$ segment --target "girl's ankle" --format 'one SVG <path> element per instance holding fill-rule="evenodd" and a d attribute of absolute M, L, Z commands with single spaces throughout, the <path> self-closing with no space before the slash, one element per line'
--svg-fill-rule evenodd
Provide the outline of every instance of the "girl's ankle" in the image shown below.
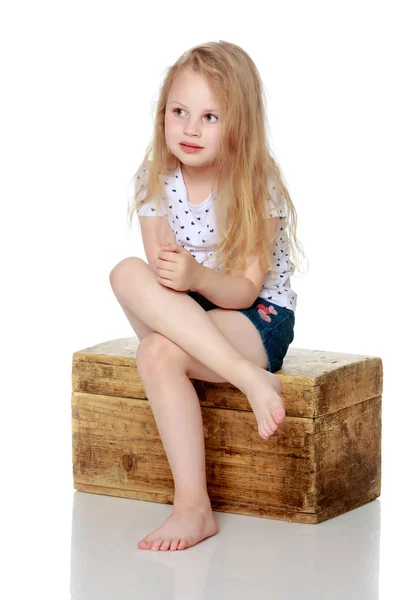
<path fill-rule="evenodd" d="M 181 512 L 185 510 L 195 510 L 207 512 L 211 509 L 211 504 L 210 499 L 208 495 L 204 496 L 199 496 L 195 498 L 189 497 L 185 497 L 177 498 L 175 497 L 173 505 L 174 509 L 174 512 Z"/>

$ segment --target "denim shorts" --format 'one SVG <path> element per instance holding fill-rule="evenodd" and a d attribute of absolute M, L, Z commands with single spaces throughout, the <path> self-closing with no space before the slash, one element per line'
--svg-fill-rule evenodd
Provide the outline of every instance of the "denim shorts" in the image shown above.
<path fill-rule="evenodd" d="M 295 312 L 290 309 L 276 304 L 269 301 L 264 298 L 258 297 L 250 308 L 242 309 L 236 309 L 249 318 L 260 334 L 266 353 L 268 360 L 268 371 L 274 373 L 280 370 L 289 347 L 294 338 Z M 188 293 L 206 312 L 219 307 L 198 292 L 191 290 Z M 264 307 L 264 312 L 270 317 L 271 321 L 267 321 L 259 315 L 260 305 Z M 268 311 L 269 306 L 276 310 L 273 313 Z"/>

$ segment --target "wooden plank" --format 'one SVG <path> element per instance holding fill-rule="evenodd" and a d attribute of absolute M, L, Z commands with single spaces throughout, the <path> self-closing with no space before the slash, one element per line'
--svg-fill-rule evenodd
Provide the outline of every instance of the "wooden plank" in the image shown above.
<path fill-rule="evenodd" d="M 336 353 L 325 353 L 325 362 L 326 370 L 321 369 L 316 357 L 309 360 L 306 378 L 304 365 L 298 367 L 299 357 L 306 354 L 300 349 L 294 349 L 291 360 L 286 357 L 285 375 L 278 374 L 282 380 L 282 394 L 287 416 L 312 418 L 337 411 L 346 406 L 352 405 L 382 394 L 383 367 L 381 358 L 355 357 L 354 362 L 350 362 L 351 355 Z M 82 351 L 74 354 L 72 373 L 72 390 L 101 395 L 146 399 L 146 393 L 137 370 L 135 356 L 129 356 L 128 347 L 116 344 L 110 349 L 104 344 L 99 347 L 110 354 L 97 354 L 91 350 L 86 353 Z M 197 380 L 192 380 L 202 406 L 211 406 L 253 412 L 246 396 L 239 389 L 229 383 L 214 383 Z M 131 354 L 136 353 L 136 346 L 132 346 Z M 318 357 L 322 361 L 322 353 L 318 352 Z"/>
<path fill-rule="evenodd" d="M 343 505 L 346 511 L 357 506 L 361 499 L 372 499 L 378 497 L 381 492 L 381 414 L 382 396 L 352 406 L 315 420 L 315 436 L 316 508 L 317 512 L 324 511 L 335 505 Z"/>
<path fill-rule="evenodd" d="M 206 456 L 206 472 L 210 499 L 218 506 L 236 506 L 240 497 L 238 511 L 247 510 L 267 507 L 270 515 L 273 508 L 288 512 L 340 514 L 379 496 L 381 481 L 380 447 L 381 423 L 381 396 L 317 419 L 288 417 L 271 438 L 264 440 L 259 436 L 253 413 L 212 407 L 202 407 Z M 170 468 L 149 403 L 141 400 L 74 392 L 72 398 L 73 467 L 75 487 L 84 485 L 121 490 L 110 495 L 142 499 L 151 498 L 152 494 L 173 500 L 174 484 Z"/>
<path fill-rule="evenodd" d="M 288 417 L 275 434 L 265 441 L 259 434 L 255 417 L 252 412 L 221 409 L 213 407 L 202 407 L 206 456 L 206 471 L 209 491 L 217 500 L 236 501 L 239 495 L 243 503 L 266 504 L 312 512 L 314 508 L 312 491 L 315 487 L 315 471 L 312 464 L 313 452 L 312 443 L 313 420 Z M 78 393 L 72 393 L 72 422 L 74 478 L 76 482 L 106 487 L 158 493 L 173 493 L 174 485 L 171 471 L 150 405 L 140 400 Z"/>

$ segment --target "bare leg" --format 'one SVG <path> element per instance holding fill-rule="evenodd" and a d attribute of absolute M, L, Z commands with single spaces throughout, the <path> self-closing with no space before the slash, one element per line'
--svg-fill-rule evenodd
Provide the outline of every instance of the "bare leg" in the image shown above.
<path fill-rule="evenodd" d="M 152 268 L 139 258 L 130 258 L 118 264 L 110 274 L 111 285 L 120 303 L 127 307 L 144 323 L 154 331 L 161 333 L 199 361 L 216 372 L 248 396 L 252 394 L 254 380 L 260 377 L 261 368 L 251 362 L 234 347 L 207 316 L 202 308 L 188 295 L 166 287 L 159 283 Z"/>
<path fill-rule="evenodd" d="M 202 418 L 198 398 L 192 383 L 185 372 L 184 363 L 167 361 L 164 366 L 161 358 L 158 362 L 158 377 L 143 363 L 140 373 L 150 402 L 174 477 L 175 487 L 174 511 L 163 525 L 139 542 L 139 547 L 144 549 L 165 550 L 180 550 L 195 544 L 219 531 L 208 497 L 205 473 L 204 440 Z M 209 360 L 204 360 L 204 354 L 208 355 L 212 344 L 219 344 L 221 337 L 224 347 L 219 353 L 227 352 L 231 354 L 239 370 L 246 361 L 250 366 L 250 370 L 264 371 L 249 361 L 233 347 L 192 298 L 165 287 L 157 282 L 154 272 L 141 261 L 133 266 L 125 263 L 126 271 L 120 270 L 122 285 L 118 285 L 118 272 L 113 273 L 111 281 L 117 297 L 133 327 L 138 319 L 182 347 L 209 367 L 218 372 L 218 367 Z M 178 342 L 173 327 L 160 328 L 159 323 L 171 322 L 172 318 L 176 318 L 180 339 L 185 343 L 185 329 L 193 334 L 188 336 L 195 348 L 204 347 L 202 355 Z M 140 293 L 137 284 L 127 290 L 127 282 L 140 280 Z M 237 385 L 245 394 L 244 385 L 236 377 Z M 183 308 L 177 309 L 178 300 L 184 301 Z M 182 314 L 185 322 L 182 329 Z M 228 381 L 228 377 L 221 373 Z"/>
<path fill-rule="evenodd" d="M 140 367 L 140 376 L 145 388 L 174 479 L 175 488 L 174 501 L 174 508 L 171 515 L 163 525 L 144 537 L 138 544 L 139 548 L 165 551 L 186 549 L 215 534 L 219 531 L 218 525 L 213 512 L 207 490 L 204 433 L 200 403 L 192 381 L 185 372 L 185 363 L 178 361 L 165 361 L 159 360 L 156 378 L 152 369 L 146 369 L 146 364 Z M 145 325 L 126 307 L 121 305 L 135 332 L 139 337 L 138 327 L 143 334 Z"/>
<path fill-rule="evenodd" d="M 156 378 L 153 369 L 142 366 L 140 373 L 172 472 L 175 486 L 174 507 L 171 515 L 162 525 L 140 541 L 138 547 L 143 549 L 164 550 L 181 550 L 194 545 L 218 532 L 218 526 L 211 505 L 207 490 L 204 433 L 201 409 L 198 397 L 193 384 L 185 372 L 185 361 L 165 361 L 159 360 Z"/>
<path fill-rule="evenodd" d="M 139 258 L 133 257 L 122 261 L 110 272 L 110 279 L 113 290 L 119 302 L 130 315 L 144 327 L 161 334 L 172 341 L 190 355 L 239 389 L 246 395 L 258 422 L 259 432 L 262 437 L 268 437 L 285 418 L 286 414 L 283 402 L 280 395 L 282 385 L 278 377 L 261 368 L 236 349 L 217 327 L 195 300 L 185 293 L 178 292 L 159 283 L 152 268 Z"/>
<path fill-rule="evenodd" d="M 140 320 L 129 308 L 120 303 L 121 307 L 123 310 L 138 338 L 141 340 L 148 335 L 154 331 Z"/>
<path fill-rule="evenodd" d="M 207 490 L 205 467 L 205 451 L 202 415 L 199 400 L 194 386 L 191 380 L 185 372 L 185 361 L 157 359 L 157 377 L 154 377 L 154 369 L 146 369 L 146 365 L 137 364 L 144 386 L 173 475 L 175 487 L 174 506 L 178 508 L 192 505 L 196 507 L 210 507 L 210 502 Z M 122 307 L 133 328 L 145 325 L 126 307 Z M 179 430 L 179 439 L 175 434 Z"/>

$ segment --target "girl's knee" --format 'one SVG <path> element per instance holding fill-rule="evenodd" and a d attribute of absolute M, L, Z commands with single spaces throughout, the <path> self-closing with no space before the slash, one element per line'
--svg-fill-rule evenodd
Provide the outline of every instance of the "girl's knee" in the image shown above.
<path fill-rule="evenodd" d="M 143 367 L 148 366 L 151 370 L 158 369 L 165 367 L 170 367 L 173 365 L 179 364 L 179 361 L 184 361 L 188 354 L 181 348 L 173 342 L 158 332 L 153 332 L 146 336 L 140 343 L 137 350 L 136 357 L 137 364 L 139 364 Z"/>
<path fill-rule="evenodd" d="M 134 271 L 141 263 L 146 264 L 141 258 L 137 257 L 127 257 L 122 260 L 114 266 L 109 275 L 110 284 L 114 291 L 118 289 L 123 286 L 127 279 L 127 277 L 131 277 Z"/>

